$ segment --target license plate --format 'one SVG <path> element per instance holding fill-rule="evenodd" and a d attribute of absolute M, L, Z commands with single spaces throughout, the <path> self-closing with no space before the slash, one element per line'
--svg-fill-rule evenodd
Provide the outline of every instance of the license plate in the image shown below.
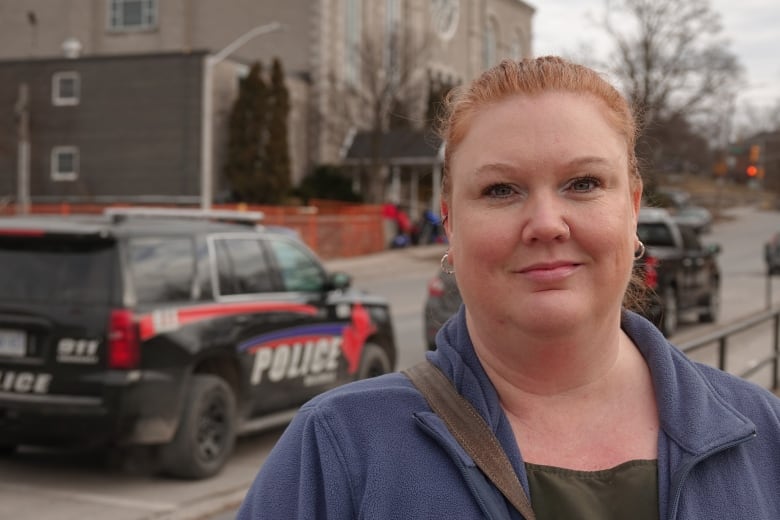
<path fill-rule="evenodd" d="M 26 334 L 22 331 L 4 329 L 0 329 L 0 356 L 13 357 L 24 357 L 26 354 Z"/>

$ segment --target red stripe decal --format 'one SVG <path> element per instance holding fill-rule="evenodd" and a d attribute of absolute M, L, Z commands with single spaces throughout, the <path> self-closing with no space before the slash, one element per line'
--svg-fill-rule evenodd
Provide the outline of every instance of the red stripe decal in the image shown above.
<path fill-rule="evenodd" d="M 317 308 L 313 306 L 293 303 L 269 302 L 262 303 L 240 303 L 213 305 L 185 308 L 178 310 L 178 318 L 180 323 L 184 324 L 207 319 L 238 314 L 243 314 L 267 312 L 290 312 L 302 314 L 313 315 L 317 314 Z"/>
<path fill-rule="evenodd" d="M 160 333 L 175 330 L 184 325 L 192 323 L 226 316 L 257 313 L 288 312 L 309 315 L 316 315 L 317 311 L 316 307 L 309 305 L 295 303 L 275 302 L 251 302 L 247 303 L 240 303 L 218 304 L 176 309 L 161 309 L 148 314 L 139 315 L 137 318 L 139 326 L 139 335 L 141 340 L 146 340 Z M 175 321 L 170 320 L 175 315 Z"/>

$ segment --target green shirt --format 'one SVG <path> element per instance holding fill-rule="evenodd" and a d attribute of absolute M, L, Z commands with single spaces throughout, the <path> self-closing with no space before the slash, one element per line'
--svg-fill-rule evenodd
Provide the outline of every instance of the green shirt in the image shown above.
<path fill-rule="evenodd" d="M 657 460 L 632 460 L 609 469 L 596 471 L 580 471 L 526 463 L 532 505 L 538 520 L 616 520 L 620 519 L 643 520 L 655 520 L 659 519 L 658 506 Z"/>

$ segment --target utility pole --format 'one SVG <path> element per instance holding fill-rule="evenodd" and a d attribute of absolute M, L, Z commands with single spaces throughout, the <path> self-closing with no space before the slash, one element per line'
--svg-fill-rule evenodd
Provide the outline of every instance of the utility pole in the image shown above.
<path fill-rule="evenodd" d="M 201 131 L 201 209 L 206 210 L 211 209 L 213 194 L 213 70 L 216 65 L 239 48 L 255 37 L 275 31 L 284 27 L 278 21 L 258 26 L 246 32 L 214 55 L 206 55 L 203 64 L 203 74 Z"/>
<path fill-rule="evenodd" d="M 22 214 L 28 214 L 30 210 L 30 142 L 29 115 L 29 86 L 25 83 L 20 83 L 18 97 L 15 107 L 15 111 L 17 122 L 18 147 L 17 168 L 17 195 L 16 212 Z"/>

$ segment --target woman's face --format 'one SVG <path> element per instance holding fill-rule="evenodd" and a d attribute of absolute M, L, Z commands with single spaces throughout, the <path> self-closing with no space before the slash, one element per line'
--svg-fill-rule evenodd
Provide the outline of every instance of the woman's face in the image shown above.
<path fill-rule="evenodd" d="M 561 333 L 596 319 L 618 319 L 622 298 L 630 276 L 636 244 L 636 221 L 641 195 L 641 185 L 632 186 L 629 179 L 625 139 L 606 121 L 604 104 L 592 96 L 555 92 L 532 96 L 519 95 L 484 107 L 472 116 L 470 127 L 450 159 L 451 194 L 442 211 L 448 214 L 449 257 L 468 313 L 470 326 L 479 328 L 482 334 L 501 333 L 508 325 L 529 333 Z"/>

